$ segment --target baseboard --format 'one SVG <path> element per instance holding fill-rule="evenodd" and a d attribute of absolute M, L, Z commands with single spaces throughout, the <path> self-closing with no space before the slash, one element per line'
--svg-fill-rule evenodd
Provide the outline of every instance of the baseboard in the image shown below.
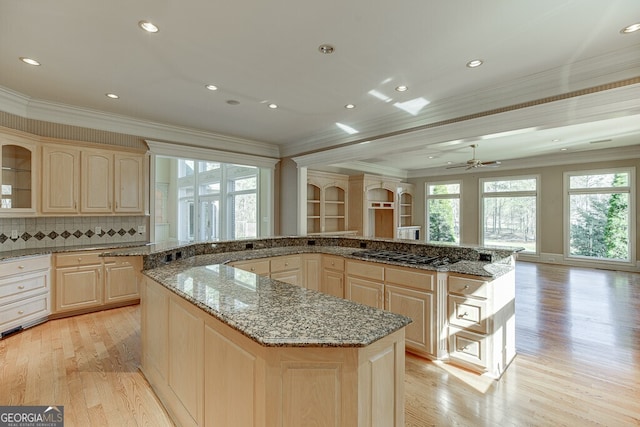
<path fill-rule="evenodd" d="M 634 263 L 618 263 L 595 260 L 588 260 L 565 258 L 563 254 L 545 253 L 541 253 L 537 255 L 531 254 L 519 254 L 517 259 L 521 261 L 540 263 L 572 266 L 589 268 L 593 268 L 611 270 L 633 272 L 640 272 L 640 259 Z"/>

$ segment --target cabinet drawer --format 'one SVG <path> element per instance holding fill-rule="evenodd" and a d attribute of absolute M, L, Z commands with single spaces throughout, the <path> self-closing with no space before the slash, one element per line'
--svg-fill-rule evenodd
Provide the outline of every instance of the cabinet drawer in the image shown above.
<path fill-rule="evenodd" d="M 73 252 L 75 253 L 63 254 L 59 254 L 55 256 L 55 263 L 57 267 L 66 267 L 73 266 L 86 265 L 101 264 L 104 259 L 98 255 L 102 252 Z"/>
<path fill-rule="evenodd" d="M 358 276 L 380 281 L 384 281 L 384 266 L 378 264 L 366 262 L 353 261 L 349 260 L 346 264 L 347 275 L 351 275 Z"/>
<path fill-rule="evenodd" d="M 0 304 L 8 303 L 16 300 L 25 298 L 35 294 L 43 293 L 48 291 L 48 274 L 45 272 L 37 272 L 39 273 L 26 274 L 18 277 L 14 277 L 0 280 Z"/>
<path fill-rule="evenodd" d="M 243 261 L 235 262 L 230 266 L 254 273 L 260 275 L 268 275 L 270 272 L 270 260 L 262 260 L 260 261 Z"/>
<path fill-rule="evenodd" d="M 0 332 L 16 326 L 23 325 L 28 322 L 49 315 L 49 294 L 45 294 L 36 297 L 6 305 L 0 308 Z"/>
<path fill-rule="evenodd" d="M 0 268 L 3 277 L 17 274 L 21 274 L 50 268 L 50 257 L 48 254 L 47 256 L 27 257 L 15 260 L 2 262 L 0 264 Z"/>
<path fill-rule="evenodd" d="M 476 280 L 463 277 L 453 276 L 449 276 L 448 281 L 448 289 L 450 293 L 462 294 L 480 298 L 487 298 L 488 292 L 488 282 L 480 280 Z"/>
<path fill-rule="evenodd" d="M 331 269 L 340 271 L 344 271 L 344 258 L 334 256 L 322 255 L 322 267 L 326 269 Z"/>
<path fill-rule="evenodd" d="M 428 291 L 433 291 L 434 287 L 434 275 L 426 272 L 422 272 L 414 269 L 403 269 L 391 267 L 385 267 L 385 280 L 386 282 Z"/>
<path fill-rule="evenodd" d="M 472 330 L 479 333 L 487 333 L 487 305 L 485 301 L 452 295 L 448 295 L 449 305 L 449 324 L 468 330 Z"/>
<path fill-rule="evenodd" d="M 474 334 L 454 328 L 450 328 L 449 333 L 449 347 L 450 357 L 456 359 L 486 368 L 487 366 L 487 341 L 488 337 Z"/>
<path fill-rule="evenodd" d="M 300 269 L 301 267 L 301 255 L 296 255 L 294 256 L 287 256 L 279 257 L 271 259 L 271 273 L 276 272 L 289 270 Z"/>

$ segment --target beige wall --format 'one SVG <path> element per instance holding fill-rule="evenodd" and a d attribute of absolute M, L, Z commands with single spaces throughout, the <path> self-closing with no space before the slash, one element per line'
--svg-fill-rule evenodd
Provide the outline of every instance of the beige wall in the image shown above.
<path fill-rule="evenodd" d="M 461 244 L 479 244 L 479 179 L 489 177 L 500 177 L 526 175 L 539 175 L 541 179 L 540 196 L 540 217 L 539 246 L 541 254 L 563 254 L 564 249 L 563 240 L 564 223 L 563 218 L 563 173 L 569 171 L 592 170 L 616 167 L 636 167 L 636 205 L 640 199 L 640 158 L 626 160 L 565 165 L 515 170 L 492 169 L 482 173 L 466 173 L 455 175 L 415 178 L 407 180 L 416 186 L 416 192 L 414 200 L 414 222 L 425 229 L 425 183 L 452 180 L 462 180 L 461 240 Z M 636 259 L 639 259 L 640 239 L 637 234 L 640 229 L 640 222 L 637 215 L 635 221 Z M 636 206 L 636 213 L 640 206 Z"/>

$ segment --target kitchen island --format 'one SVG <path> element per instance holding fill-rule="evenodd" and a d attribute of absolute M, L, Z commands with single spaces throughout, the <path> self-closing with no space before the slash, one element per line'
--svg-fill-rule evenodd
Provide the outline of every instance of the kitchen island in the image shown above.
<path fill-rule="evenodd" d="M 412 321 L 406 317 L 376 309 L 220 264 L 193 266 L 193 258 L 147 271 L 142 290 L 142 371 L 178 425 L 306 426 L 404 426 L 404 327 Z"/>

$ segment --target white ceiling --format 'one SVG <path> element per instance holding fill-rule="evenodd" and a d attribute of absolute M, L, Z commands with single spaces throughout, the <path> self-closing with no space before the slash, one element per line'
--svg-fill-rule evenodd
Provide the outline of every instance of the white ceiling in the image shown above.
<path fill-rule="evenodd" d="M 477 157 L 483 160 L 502 160 L 504 168 L 518 159 L 566 156 L 594 149 L 616 150 L 628 157 L 630 148 L 640 143 L 640 33 L 620 34 L 621 28 L 640 21 L 639 0 L 482 0 L 429 1 L 327 0 L 320 2 L 295 1 L 123 0 L 0 0 L 0 88 L 25 102 L 14 111 L 25 116 L 75 124 L 69 113 L 100 114 L 107 130 L 121 131 L 118 122 L 162 124 L 178 143 L 180 132 L 198 132 L 200 144 L 222 149 L 259 154 L 256 147 L 273 146 L 277 155 L 295 157 L 301 164 L 385 172 L 404 176 L 445 173 L 447 162 L 459 163 L 471 158 L 470 143 L 478 144 Z M 155 34 L 144 33 L 136 24 L 141 20 L 153 21 L 161 30 Z M 39 67 L 25 66 L 18 57 L 33 57 L 43 64 Z M 336 48 L 332 55 L 321 54 L 317 47 L 327 42 Z M 216 144 L 216 135 L 232 136 L 233 146 Z M 473 70 L 464 65 L 477 57 L 486 63 Z M 342 123 L 360 131 L 350 136 L 335 125 Z M 220 90 L 206 91 L 205 84 L 216 84 Z M 393 90 L 397 85 L 408 85 L 406 93 Z M 414 110 L 409 109 L 425 99 L 430 103 Z M 111 101 L 105 94 L 115 92 L 121 99 Z M 0 110 L 8 111 L 7 103 L 0 96 Z M 343 108 L 348 102 L 357 105 L 352 111 Z M 278 103 L 279 109 L 268 109 L 267 103 Z M 140 125 L 139 135 L 149 137 Z"/>

